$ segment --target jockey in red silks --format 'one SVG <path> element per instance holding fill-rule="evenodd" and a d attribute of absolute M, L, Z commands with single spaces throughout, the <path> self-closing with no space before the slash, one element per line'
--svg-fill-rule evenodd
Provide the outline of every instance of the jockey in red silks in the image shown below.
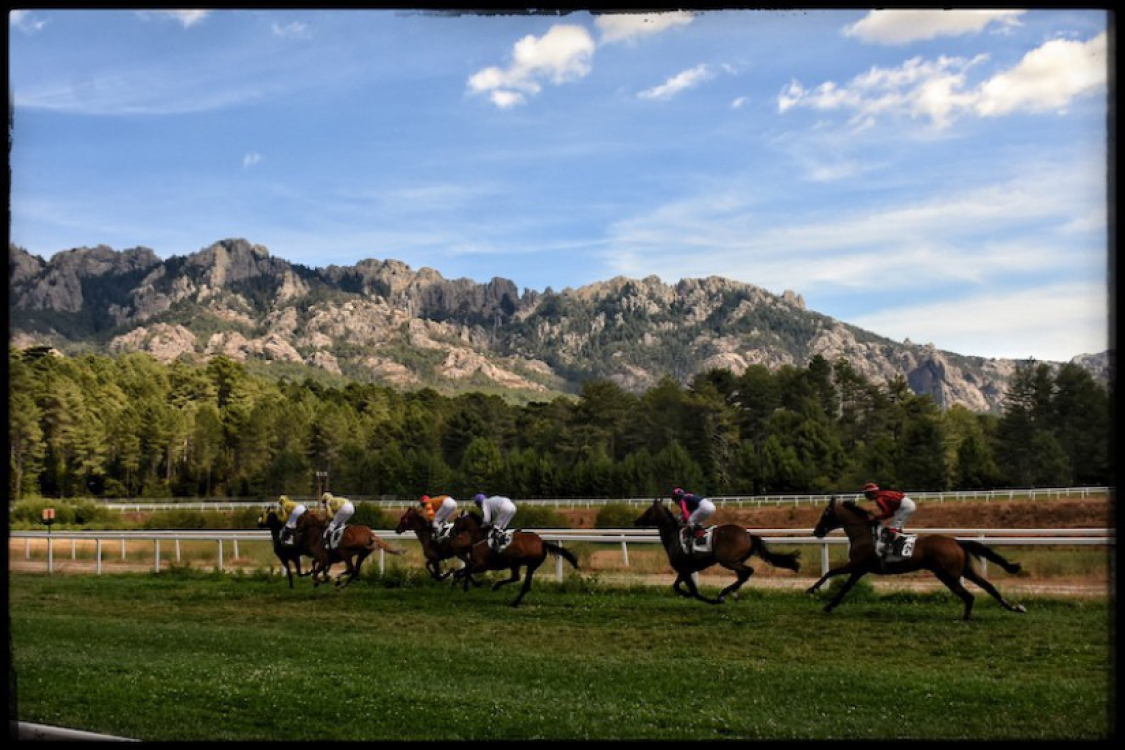
<path fill-rule="evenodd" d="M 682 521 L 692 529 L 694 538 L 697 543 L 701 542 L 704 537 L 703 523 L 715 513 L 715 506 L 709 499 L 687 492 L 680 488 L 675 488 L 672 493 L 672 499 L 680 507 Z"/>
<path fill-rule="evenodd" d="M 905 527 L 906 523 L 916 510 L 916 503 L 902 492 L 888 489 L 880 489 L 876 483 L 867 483 L 862 490 L 866 500 L 873 503 L 875 507 L 867 509 L 872 512 L 874 520 L 880 522 L 881 526 L 878 542 L 881 542 L 878 551 L 882 557 L 887 550 L 887 546 Z"/>

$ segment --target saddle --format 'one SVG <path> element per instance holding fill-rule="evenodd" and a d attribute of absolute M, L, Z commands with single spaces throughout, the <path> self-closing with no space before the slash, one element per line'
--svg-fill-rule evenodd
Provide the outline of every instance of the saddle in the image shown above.
<path fill-rule="evenodd" d="M 712 552 L 712 538 L 716 526 L 711 526 L 706 528 L 703 535 L 697 540 L 694 536 L 692 529 L 689 527 L 685 527 L 681 530 L 680 537 L 680 542 L 682 550 L 688 554 L 695 552 Z"/>

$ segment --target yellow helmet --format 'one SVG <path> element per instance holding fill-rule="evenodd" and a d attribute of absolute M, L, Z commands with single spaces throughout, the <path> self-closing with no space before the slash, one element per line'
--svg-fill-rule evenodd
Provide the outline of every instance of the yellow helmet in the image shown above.
<path fill-rule="evenodd" d="M 325 503 L 329 502 L 335 498 L 330 492 L 324 492 L 321 499 Z"/>
<path fill-rule="evenodd" d="M 279 496 L 278 501 L 280 503 L 286 503 L 291 502 L 291 501 L 288 495 L 284 494 L 283 494 Z"/>

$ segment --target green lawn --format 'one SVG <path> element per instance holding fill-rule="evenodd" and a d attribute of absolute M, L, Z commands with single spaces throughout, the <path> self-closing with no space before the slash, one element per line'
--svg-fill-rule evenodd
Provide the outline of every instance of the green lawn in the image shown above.
<path fill-rule="evenodd" d="M 1110 701 L 1115 685 L 1111 600 L 1022 599 L 1027 615 L 1007 613 L 981 592 L 971 623 L 960 622 L 961 606 L 949 593 L 879 595 L 863 584 L 830 616 L 820 611 L 824 601 L 798 592 L 745 589 L 742 599 L 717 607 L 674 597 L 666 587 L 613 588 L 573 574 L 561 586 L 542 574 L 519 609 L 509 607 L 517 588 L 462 592 L 395 568 L 385 576 L 366 575 L 346 590 L 313 589 L 304 578 L 293 591 L 278 578 L 171 570 L 157 574 L 80 575 L 9 574 L 11 643 L 20 720 L 147 740 L 628 739 L 812 739 L 823 738 L 1012 739 L 1099 739 L 1116 732 Z"/>

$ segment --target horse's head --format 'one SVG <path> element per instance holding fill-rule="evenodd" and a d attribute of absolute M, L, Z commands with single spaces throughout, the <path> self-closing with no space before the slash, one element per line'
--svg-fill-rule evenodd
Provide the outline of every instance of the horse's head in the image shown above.
<path fill-rule="evenodd" d="M 813 535 L 818 538 L 822 538 L 831 531 L 838 528 L 842 528 L 851 524 L 868 522 L 869 514 L 850 500 L 839 501 L 837 497 L 833 495 L 813 531 Z"/>
<path fill-rule="evenodd" d="M 277 515 L 276 509 L 272 506 L 265 506 L 261 514 L 257 520 L 257 524 L 259 528 L 270 528 L 276 525 L 280 525 L 280 521 Z"/>
<path fill-rule="evenodd" d="M 660 499 L 655 499 L 651 505 L 646 509 L 644 513 L 634 521 L 634 526 L 642 527 L 645 526 L 658 526 L 671 514 Z"/>
<path fill-rule="evenodd" d="M 400 518 L 395 530 L 396 534 L 402 534 L 404 531 L 419 528 L 420 515 L 414 507 L 409 507 Z"/>

